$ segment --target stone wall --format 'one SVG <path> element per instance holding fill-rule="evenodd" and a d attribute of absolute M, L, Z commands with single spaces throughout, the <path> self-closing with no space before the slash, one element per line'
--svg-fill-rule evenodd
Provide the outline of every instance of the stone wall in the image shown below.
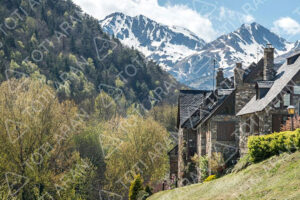
<path fill-rule="evenodd" d="M 169 156 L 170 172 L 170 178 L 171 178 L 175 175 L 177 178 L 178 174 L 178 146 L 174 147 L 172 151 L 169 152 Z"/>
<path fill-rule="evenodd" d="M 239 140 L 239 120 L 236 116 L 232 115 L 216 115 L 211 118 L 209 122 L 211 131 L 210 142 L 207 146 L 207 155 L 211 157 L 214 152 L 221 152 L 223 155 L 225 162 L 232 162 L 232 159 L 236 159 L 238 153 L 239 143 L 238 138 Z M 218 139 L 217 136 L 217 123 L 219 122 L 231 122 L 235 123 L 235 129 L 232 133 L 234 137 L 234 140 L 230 140 L 224 141 Z"/>
<path fill-rule="evenodd" d="M 253 97 L 256 95 L 255 84 L 251 83 L 244 83 L 236 86 L 236 92 L 235 103 L 236 101 L 235 108 L 235 112 L 238 113 L 251 99 Z"/>
<path fill-rule="evenodd" d="M 178 176 L 178 185 L 179 187 L 183 186 L 184 169 L 184 156 L 185 158 L 184 152 L 184 148 L 185 144 L 183 134 L 183 129 L 181 128 L 179 128 L 178 135 L 178 173 L 177 178 Z"/>
<path fill-rule="evenodd" d="M 194 171 L 188 171 L 188 166 L 190 162 L 191 164 L 191 158 L 197 151 L 197 131 L 196 129 L 192 129 L 180 128 L 178 134 L 178 186 L 180 187 L 185 185 L 185 182 L 190 182 L 191 180 L 191 175 L 189 174 L 195 174 L 198 172 Z"/>

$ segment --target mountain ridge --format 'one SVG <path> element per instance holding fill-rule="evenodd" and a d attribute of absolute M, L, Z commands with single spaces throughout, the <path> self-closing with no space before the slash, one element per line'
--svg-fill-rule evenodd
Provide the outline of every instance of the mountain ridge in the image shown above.
<path fill-rule="evenodd" d="M 184 58 L 189 55 L 198 51 L 206 44 L 204 40 L 199 37 L 194 33 L 185 28 L 176 26 L 170 27 L 157 22 L 143 15 L 139 15 L 132 17 L 119 12 L 108 15 L 104 20 L 100 20 L 100 24 L 104 31 L 111 35 L 113 35 L 119 39 L 125 45 L 136 48 L 142 52 L 146 57 L 159 63 L 167 71 L 179 60 Z"/>
<path fill-rule="evenodd" d="M 223 68 L 226 76 L 231 76 L 236 62 L 242 62 L 244 67 L 248 67 L 251 63 L 256 62 L 263 56 L 263 50 L 266 45 L 270 43 L 275 49 L 275 57 L 285 54 L 297 48 L 296 43 L 287 42 L 286 40 L 278 36 L 266 28 L 255 22 L 251 24 L 244 24 L 237 30 L 219 37 L 215 40 L 205 45 L 200 52 L 187 57 L 176 64 L 173 69 L 173 75 L 178 81 L 183 82 L 191 87 L 201 89 L 211 88 L 213 79 L 213 62 L 214 58 L 218 62 L 217 68 L 219 67 Z"/>
<path fill-rule="evenodd" d="M 243 24 L 235 31 L 220 36 L 216 39 L 208 43 L 202 42 L 200 46 L 191 45 L 184 40 L 177 42 L 181 47 L 176 46 L 176 43 L 171 43 L 166 41 L 156 48 L 152 44 L 163 39 L 159 38 L 152 38 L 148 34 L 147 41 L 153 40 L 154 42 L 139 43 L 140 36 L 131 35 L 126 38 L 126 33 L 135 32 L 135 28 L 131 30 L 130 26 L 121 26 L 123 20 L 124 24 L 129 19 L 138 23 L 139 19 L 145 20 L 145 19 L 159 27 L 169 31 L 169 33 L 173 30 L 172 27 L 160 24 L 142 15 L 131 17 L 121 13 L 113 13 L 100 22 L 104 31 L 118 38 L 124 44 L 130 45 L 129 40 L 135 40 L 133 47 L 140 50 L 145 54 L 147 58 L 156 61 L 166 71 L 173 75 L 178 81 L 195 89 L 211 89 L 213 84 L 213 60 L 216 60 L 218 64 L 216 68 L 220 67 L 224 68 L 225 76 L 231 76 L 236 62 L 242 62 L 244 67 L 248 67 L 251 63 L 256 62 L 263 56 L 263 48 L 269 43 L 273 45 L 275 49 L 275 62 L 283 62 L 286 57 L 300 47 L 299 41 L 295 42 L 289 42 L 258 23 L 254 22 L 250 24 Z M 193 38 L 195 40 L 201 39 L 195 34 L 184 28 L 185 32 L 184 36 Z M 119 23 L 115 23 L 112 19 L 116 20 L 118 18 Z M 122 28 L 116 29 L 117 24 Z M 124 18 L 116 17 L 120 15 Z"/>

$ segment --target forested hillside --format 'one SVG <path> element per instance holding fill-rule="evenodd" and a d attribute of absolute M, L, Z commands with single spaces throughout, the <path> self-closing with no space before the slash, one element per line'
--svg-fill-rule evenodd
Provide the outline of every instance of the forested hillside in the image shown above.
<path fill-rule="evenodd" d="M 117 39 L 109 38 L 101 29 L 97 20 L 81 12 L 80 8 L 73 4 L 71 0 L 64 1 L 58 0 L 45 0 L 41 1 L 35 0 L 28 1 L 24 0 L 3 0 L 0 4 L 1 36 L 0 63 L 0 82 L 12 77 L 29 76 L 43 79 L 58 92 L 60 100 L 71 99 L 88 110 L 92 109 L 91 100 L 101 91 L 110 92 L 110 96 L 118 100 L 124 107 L 135 103 L 141 103 L 148 108 L 153 104 L 167 97 L 171 100 L 175 90 L 179 88 L 178 83 L 157 65 L 146 61 L 143 55 L 135 50 L 123 47 Z"/>
<path fill-rule="evenodd" d="M 127 198 L 130 184 L 136 174 L 141 174 L 145 184 L 153 188 L 168 174 L 168 162 L 167 151 L 174 145 L 169 132 L 176 130 L 177 107 L 173 105 L 177 100 L 176 96 L 181 86 L 155 63 L 147 61 L 142 54 L 135 50 L 123 47 L 117 39 L 111 38 L 102 32 L 97 20 L 81 12 L 80 8 L 73 4 L 71 0 L 2 0 L 0 4 L 0 153 L 0 199 L 20 199 L 24 200 L 39 199 L 92 199 Z"/>

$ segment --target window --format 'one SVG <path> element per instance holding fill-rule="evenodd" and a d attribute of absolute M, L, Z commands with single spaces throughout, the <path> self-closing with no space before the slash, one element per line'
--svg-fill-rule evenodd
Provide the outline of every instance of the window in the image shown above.
<path fill-rule="evenodd" d="M 290 104 L 290 95 L 291 94 L 287 93 L 283 96 L 284 106 L 289 106 Z"/>
<path fill-rule="evenodd" d="M 189 147 L 192 147 L 190 148 L 197 146 L 195 144 L 195 140 L 194 142 L 191 138 L 189 141 Z"/>
<path fill-rule="evenodd" d="M 217 140 L 220 141 L 235 141 L 235 122 L 218 122 L 217 125 Z"/>
<path fill-rule="evenodd" d="M 259 99 L 264 98 L 268 92 L 269 90 L 270 89 L 262 88 L 260 89 L 259 90 Z"/>
<path fill-rule="evenodd" d="M 294 94 L 296 94 L 300 95 L 300 86 L 294 86 Z"/>
<path fill-rule="evenodd" d="M 276 108 L 280 108 L 280 101 L 276 101 L 278 102 L 273 106 Z"/>

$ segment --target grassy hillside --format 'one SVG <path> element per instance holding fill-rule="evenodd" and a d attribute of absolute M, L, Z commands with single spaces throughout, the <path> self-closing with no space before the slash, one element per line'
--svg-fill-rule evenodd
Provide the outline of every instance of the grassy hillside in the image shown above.
<path fill-rule="evenodd" d="M 262 162 L 253 165 L 237 173 L 230 174 L 211 182 L 201 184 L 197 184 L 173 190 L 158 193 L 152 196 L 149 200 L 197 200 L 201 199 L 206 200 L 211 199 L 215 200 L 232 199 L 243 199 L 247 200 L 268 199 L 300 199 L 300 152 L 295 152 L 297 153 L 289 154 L 285 153 L 271 158 Z"/>

